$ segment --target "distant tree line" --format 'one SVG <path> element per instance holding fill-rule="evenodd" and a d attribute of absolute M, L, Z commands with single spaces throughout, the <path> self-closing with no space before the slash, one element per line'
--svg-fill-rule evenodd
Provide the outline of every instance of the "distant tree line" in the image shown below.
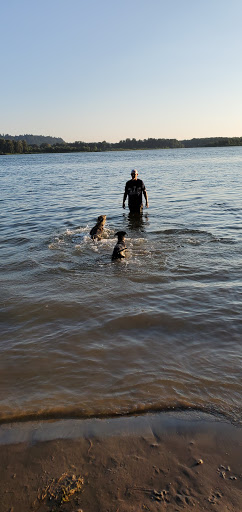
<path fill-rule="evenodd" d="M 215 137 L 211 138 L 194 138 L 190 140 L 185 140 L 181 141 L 182 145 L 187 148 L 200 147 L 216 147 L 237 146 L 241 146 L 242 144 L 242 137 L 234 137 L 230 138 L 226 137 Z"/>
<path fill-rule="evenodd" d="M 6 140 L 21 141 L 25 140 L 28 145 L 40 145 L 43 143 L 49 144 L 64 143 L 64 139 L 60 138 L 48 136 L 36 135 L 29 134 L 21 135 L 16 135 L 14 136 L 7 134 L 0 135 L 0 138 L 2 138 Z"/>
<path fill-rule="evenodd" d="M 130 139 L 128 138 L 117 143 L 110 143 L 105 141 L 89 143 L 78 141 L 71 143 L 66 143 L 62 139 L 40 136 L 27 136 L 34 139 L 19 139 L 23 136 L 3 136 L 0 135 L 0 155 L 7 154 L 47 153 L 59 153 L 82 152 L 99 152 L 119 150 L 137 150 L 154 149 L 187 148 L 210 147 L 242 146 L 242 137 L 235 137 L 231 138 L 225 137 L 203 138 L 194 138 L 190 140 L 164 139 L 160 139 L 150 138 L 142 140 Z M 29 143 L 28 140 L 34 140 L 38 139 L 38 143 L 34 142 Z M 52 139 L 50 144 L 46 139 Z"/>

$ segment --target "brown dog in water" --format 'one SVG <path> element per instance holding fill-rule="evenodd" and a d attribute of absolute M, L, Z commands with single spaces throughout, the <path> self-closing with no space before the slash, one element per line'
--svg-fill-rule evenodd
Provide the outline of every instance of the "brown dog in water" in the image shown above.
<path fill-rule="evenodd" d="M 121 258 L 125 258 L 125 252 L 127 248 L 126 249 L 125 239 L 125 235 L 128 234 L 124 231 L 120 231 L 115 234 L 118 238 L 117 244 L 115 246 L 112 255 L 112 260 L 121 259 Z"/>
<path fill-rule="evenodd" d="M 103 232 L 104 226 L 106 222 L 106 215 L 102 215 L 98 217 L 96 225 L 91 229 L 90 234 L 92 239 L 95 240 L 93 239 L 101 240 L 101 239 Z"/>

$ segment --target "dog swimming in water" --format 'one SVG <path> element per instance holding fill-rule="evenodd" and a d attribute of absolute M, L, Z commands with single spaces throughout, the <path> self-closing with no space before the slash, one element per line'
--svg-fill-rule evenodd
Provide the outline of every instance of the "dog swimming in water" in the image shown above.
<path fill-rule="evenodd" d="M 100 215 L 97 220 L 97 222 L 95 226 L 90 230 L 90 235 L 93 240 L 101 240 L 105 223 L 106 223 L 106 215 Z"/>
<path fill-rule="evenodd" d="M 125 258 L 126 247 L 125 240 L 125 235 L 128 234 L 124 231 L 120 231 L 113 235 L 118 237 L 118 240 L 113 250 L 112 256 L 112 260 L 115 260 Z"/>

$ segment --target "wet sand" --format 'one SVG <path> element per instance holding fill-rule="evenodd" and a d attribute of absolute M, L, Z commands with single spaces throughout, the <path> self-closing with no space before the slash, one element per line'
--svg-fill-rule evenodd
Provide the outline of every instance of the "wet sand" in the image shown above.
<path fill-rule="evenodd" d="M 189 412 L 179 413 L 175 412 L 107 420 L 72 420 L 4 425 L 0 427 L 0 449 L 1 453 L 0 478 L 0 512 L 55 512 L 109 512 L 168 511 L 173 512 L 183 510 L 226 512 L 242 512 L 242 428 L 235 426 L 224 420 L 200 413 Z"/>

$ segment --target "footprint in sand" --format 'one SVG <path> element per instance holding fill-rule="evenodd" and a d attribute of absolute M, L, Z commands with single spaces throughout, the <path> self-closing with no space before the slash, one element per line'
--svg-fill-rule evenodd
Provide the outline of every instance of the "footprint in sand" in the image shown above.
<path fill-rule="evenodd" d="M 212 504 L 217 504 L 218 502 L 222 497 L 223 496 L 221 492 L 220 491 L 216 491 L 216 492 L 210 494 L 209 499 L 208 497 L 208 501 Z"/>

